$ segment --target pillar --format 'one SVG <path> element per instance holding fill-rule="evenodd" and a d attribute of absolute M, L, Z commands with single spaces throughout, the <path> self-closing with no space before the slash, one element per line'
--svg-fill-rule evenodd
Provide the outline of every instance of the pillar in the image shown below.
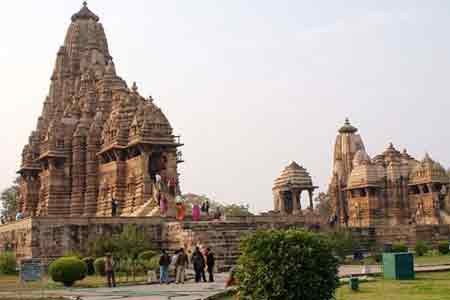
<path fill-rule="evenodd" d="M 300 213 L 299 204 L 299 198 L 300 192 L 297 190 L 291 190 L 291 196 L 293 203 L 293 209 L 292 214 L 295 215 L 296 215 Z"/>
<path fill-rule="evenodd" d="M 281 191 L 279 191 L 278 196 L 280 203 L 280 213 L 282 214 L 286 214 L 286 210 L 285 205 L 283 194 Z"/>
<path fill-rule="evenodd" d="M 308 190 L 309 198 L 310 206 L 309 208 L 312 212 L 313 208 L 313 190 L 311 189 Z"/>

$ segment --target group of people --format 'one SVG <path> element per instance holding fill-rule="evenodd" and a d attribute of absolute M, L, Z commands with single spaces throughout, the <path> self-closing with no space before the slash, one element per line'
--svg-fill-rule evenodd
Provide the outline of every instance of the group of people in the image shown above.
<path fill-rule="evenodd" d="M 215 261 L 214 254 L 210 248 L 206 248 L 203 254 L 197 246 L 192 254 L 193 255 L 186 254 L 185 250 L 182 248 L 176 251 L 172 258 L 164 249 L 161 254 L 159 262 L 160 268 L 160 284 L 169 284 L 169 269 L 170 265 L 173 265 L 175 269 L 175 284 L 183 284 L 185 281 L 185 272 L 189 265 L 192 264 L 195 274 L 195 282 L 201 282 L 199 281 L 207 282 L 205 272 L 205 268 L 209 275 L 209 282 L 214 282 L 214 269 Z"/>

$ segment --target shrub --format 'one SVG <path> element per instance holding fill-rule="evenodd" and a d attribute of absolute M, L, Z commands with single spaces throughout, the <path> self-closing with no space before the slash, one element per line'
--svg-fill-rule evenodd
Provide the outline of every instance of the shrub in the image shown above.
<path fill-rule="evenodd" d="M 445 255 L 450 253 L 449 244 L 449 242 L 447 241 L 442 241 L 440 242 L 439 242 L 438 246 L 438 250 L 440 254 L 444 254 Z"/>
<path fill-rule="evenodd" d="M 94 262 L 94 258 L 90 257 L 87 257 L 82 259 L 85 264 L 86 264 L 87 270 L 87 275 L 91 276 L 95 274 Z"/>
<path fill-rule="evenodd" d="M 53 281 L 62 283 L 66 286 L 72 286 L 76 281 L 81 280 L 86 276 L 87 270 L 86 264 L 81 260 L 75 257 L 61 257 L 50 264 L 49 270 L 49 274 Z"/>
<path fill-rule="evenodd" d="M 402 242 L 398 242 L 400 243 L 394 243 L 392 246 L 392 252 L 395 253 L 404 252 L 408 252 L 408 248 L 406 244 Z"/>
<path fill-rule="evenodd" d="M 353 240 L 352 236 L 349 232 L 341 231 L 337 231 L 339 232 L 334 232 L 330 234 L 329 235 L 330 239 L 333 244 L 333 253 L 337 256 L 343 261 L 347 255 L 351 255 L 353 252 L 353 250 L 359 248 L 359 246 L 357 242 Z"/>
<path fill-rule="evenodd" d="M 329 237 L 322 234 L 313 233 L 300 230 L 271 230 L 269 231 L 259 231 L 243 240 L 241 244 L 241 250 L 242 254 L 239 259 L 239 266 L 236 273 L 239 284 L 240 299 L 295 300 L 300 299 L 331 300 L 339 282 L 338 275 L 338 260 L 333 254 L 333 244 Z"/>
<path fill-rule="evenodd" d="M 415 252 L 417 256 L 422 256 L 426 254 L 430 249 L 429 245 L 424 241 L 420 240 L 416 242 L 415 248 Z"/>
<path fill-rule="evenodd" d="M 142 260 L 142 265 L 143 265 L 145 270 L 149 270 L 158 271 L 159 269 L 159 256 L 153 256 L 151 259 L 147 260 Z"/>
<path fill-rule="evenodd" d="M 0 253 L 0 274 L 9 275 L 17 274 L 16 273 L 16 258 L 13 252 L 3 252 L 5 253 Z"/>
<path fill-rule="evenodd" d="M 104 276 L 106 275 L 105 266 L 105 258 L 103 257 L 99 258 L 97 258 L 94 262 L 94 266 L 95 272 L 97 275 Z"/>
<path fill-rule="evenodd" d="M 149 260 L 156 256 L 157 254 L 157 252 L 150 250 L 146 251 L 144 251 L 139 254 L 138 258 L 144 260 Z"/>

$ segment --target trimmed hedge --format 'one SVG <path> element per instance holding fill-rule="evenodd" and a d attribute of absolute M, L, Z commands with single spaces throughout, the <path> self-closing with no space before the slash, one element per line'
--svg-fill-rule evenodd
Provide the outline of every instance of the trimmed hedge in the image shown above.
<path fill-rule="evenodd" d="M 16 262 L 16 258 L 13 252 L 3 252 L 5 253 L 0 253 L 0 274 L 7 275 L 13 275 L 17 273 L 16 269 L 17 265 Z"/>
<path fill-rule="evenodd" d="M 146 260 L 150 260 L 157 255 L 157 252 L 150 250 L 146 251 L 144 251 L 139 254 L 138 257 L 139 259 Z"/>
<path fill-rule="evenodd" d="M 87 275 L 89 275 L 90 276 L 95 274 L 94 261 L 96 260 L 92 257 L 86 257 L 82 259 L 85 264 L 86 264 L 87 270 Z"/>
<path fill-rule="evenodd" d="M 416 242 L 415 248 L 415 252 L 417 256 L 422 256 L 426 254 L 430 249 L 429 245 L 424 241 L 420 240 Z"/>
<path fill-rule="evenodd" d="M 404 243 L 400 242 L 398 243 L 394 243 L 392 246 L 392 253 L 408 252 L 408 246 Z"/>
<path fill-rule="evenodd" d="M 447 241 L 440 241 L 438 245 L 438 249 L 439 253 L 443 254 L 445 255 L 450 253 L 449 244 L 449 242 Z"/>
<path fill-rule="evenodd" d="M 61 257 L 50 264 L 49 273 L 53 281 L 62 283 L 66 286 L 72 286 L 76 281 L 84 279 L 86 275 L 87 271 L 87 267 L 85 263 L 81 260 L 75 257 Z"/>
<path fill-rule="evenodd" d="M 333 243 L 330 238 L 322 234 L 313 233 L 302 230 L 281 230 L 259 231 L 243 240 L 241 244 L 241 250 L 242 254 L 239 259 L 239 263 L 236 274 L 239 284 L 239 291 L 241 299 L 293 300 L 303 299 L 326 300 L 332 299 L 335 291 L 339 284 L 338 271 L 339 261 L 333 254 Z"/>
<path fill-rule="evenodd" d="M 95 273 L 100 276 L 106 276 L 105 265 L 105 258 L 103 257 L 99 258 L 98 258 L 94 261 L 94 265 Z"/>

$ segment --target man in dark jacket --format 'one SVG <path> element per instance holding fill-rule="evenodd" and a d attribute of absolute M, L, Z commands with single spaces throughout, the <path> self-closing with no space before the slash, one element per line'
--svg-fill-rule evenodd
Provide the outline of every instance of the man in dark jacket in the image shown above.
<path fill-rule="evenodd" d="M 162 252 L 160 256 L 159 264 L 160 268 L 160 284 L 166 283 L 168 284 L 169 283 L 168 278 L 168 274 L 169 266 L 171 262 L 170 256 L 167 254 L 165 250 L 162 250 Z"/>
<path fill-rule="evenodd" d="M 210 248 L 207 248 L 206 251 L 206 260 L 207 270 L 209 274 L 209 282 L 214 282 L 213 269 L 214 271 L 215 260 L 214 255 Z"/>
<path fill-rule="evenodd" d="M 200 251 L 198 247 L 196 247 L 194 252 L 192 256 L 192 263 L 194 268 L 195 274 L 195 280 L 197 283 L 201 281 L 202 278 L 204 282 L 206 282 L 206 278 L 204 270 L 205 266 L 205 261 L 203 255 Z"/>

